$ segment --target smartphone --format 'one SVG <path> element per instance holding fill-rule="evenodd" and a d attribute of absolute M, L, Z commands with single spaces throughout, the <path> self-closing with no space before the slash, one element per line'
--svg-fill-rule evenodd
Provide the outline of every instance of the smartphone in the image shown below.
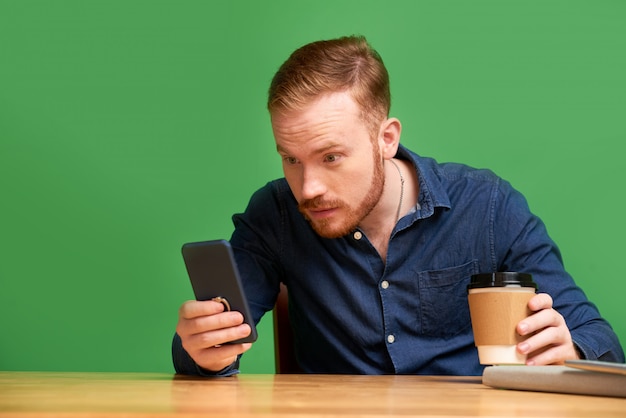
<path fill-rule="evenodd" d="M 225 240 L 214 240 L 201 242 L 185 243 L 182 247 L 182 254 L 196 299 L 200 301 L 209 300 L 214 300 L 223 304 L 226 310 L 238 311 L 244 316 L 244 323 L 249 325 L 251 329 L 250 335 L 244 338 L 228 342 L 232 344 L 236 343 L 253 342 L 257 340 L 257 332 L 249 308 L 230 243 Z"/>

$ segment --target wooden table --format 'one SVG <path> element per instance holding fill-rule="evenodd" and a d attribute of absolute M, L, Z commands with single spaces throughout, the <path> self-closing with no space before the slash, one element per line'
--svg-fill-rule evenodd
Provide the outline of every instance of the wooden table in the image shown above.
<path fill-rule="evenodd" d="M 149 416 L 170 417 L 210 416 L 215 417 L 300 417 L 413 416 L 420 415 L 443 416 L 588 417 L 626 417 L 626 399 L 501 390 L 493 389 L 483 385 L 479 377 L 305 375 L 241 375 L 237 377 L 207 379 L 184 377 L 167 374 L 0 372 L 0 417 L 47 417 L 54 416 L 89 417 L 120 416 L 143 417 Z"/>

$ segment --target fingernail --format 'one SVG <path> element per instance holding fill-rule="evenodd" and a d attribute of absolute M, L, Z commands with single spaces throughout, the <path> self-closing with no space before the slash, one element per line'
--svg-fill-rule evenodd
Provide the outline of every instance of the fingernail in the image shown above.
<path fill-rule="evenodd" d="M 530 348 L 529 344 L 524 342 L 518 345 L 518 350 L 523 354 L 527 354 Z"/>
<path fill-rule="evenodd" d="M 238 312 L 231 312 L 229 317 L 231 321 L 236 322 L 242 322 L 243 320 L 243 319 L 242 315 Z"/>
<path fill-rule="evenodd" d="M 529 326 L 525 323 L 521 322 L 518 327 L 521 335 L 524 335 L 528 330 Z"/>

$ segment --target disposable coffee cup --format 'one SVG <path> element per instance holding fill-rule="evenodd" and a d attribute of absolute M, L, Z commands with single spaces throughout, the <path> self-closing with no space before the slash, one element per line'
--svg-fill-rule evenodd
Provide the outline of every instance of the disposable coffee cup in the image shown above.
<path fill-rule="evenodd" d="M 516 327 L 519 322 L 531 314 L 527 304 L 537 291 L 537 285 L 533 280 L 531 274 L 515 272 L 497 272 L 473 275 L 468 286 L 468 298 L 472 327 L 480 363 L 486 365 L 525 364 L 527 357 L 516 350 L 516 345 L 527 338 L 519 335 L 516 331 Z"/>

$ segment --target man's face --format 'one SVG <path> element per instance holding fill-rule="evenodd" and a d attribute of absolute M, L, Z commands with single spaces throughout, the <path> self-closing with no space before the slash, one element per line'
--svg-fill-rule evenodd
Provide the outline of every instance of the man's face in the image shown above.
<path fill-rule="evenodd" d="M 328 238 L 341 237 L 353 231 L 378 203 L 384 187 L 383 163 L 377 140 L 373 144 L 368 130 L 360 116 L 360 109 L 347 92 L 324 95 L 301 110 L 272 115 L 272 125 L 278 151 L 282 159 L 284 175 L 299 205 L 299 209 L 319 235 Z"/>

